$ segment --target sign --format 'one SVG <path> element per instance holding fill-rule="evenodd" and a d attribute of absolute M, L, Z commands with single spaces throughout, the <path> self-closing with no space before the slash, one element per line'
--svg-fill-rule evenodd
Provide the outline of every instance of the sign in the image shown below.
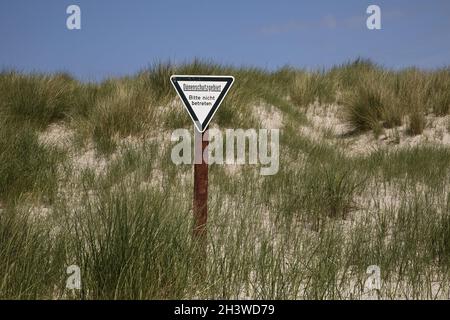
<path fill-rule="evenodd" d="M 204 132 L 234 81 L 234 77 L 230 76 L 215 76 L 193 75 L 173 75 L 170 79 L 185 107 L 193 121 L 195 126 L 199 132 Z"/>
<path fill-rule="evenodd" d="M 200 133 L 196 135 L 195 142 L 195 150 L 200 149 L 200 162 L 195 161 L 194 166 L 194 182 L 193 211 L 194 219 L 193 236 L 200 241 L 201 246 L 199 252 L 202 256 L 206 257 L 206 227 L 208 212 L 207 204 L 208 196 L 208 175 L 207 152 L 205 152 L 208 146 L 208 133 L 206 130 L 212 118 L 235 80 L 233 76 L 210 76 L 188 75 L 173 75 L 170 79 L 174 87 L 193 121 L 195 126 Z"/>

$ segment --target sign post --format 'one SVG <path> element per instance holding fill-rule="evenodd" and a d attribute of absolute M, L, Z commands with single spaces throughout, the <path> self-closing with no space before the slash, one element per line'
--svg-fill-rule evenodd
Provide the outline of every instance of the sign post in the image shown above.
<path fill-rule="evenodd" d="M 208 191 L 208 160 L 203 158 L 208 156 L 206 151 L 209 142 L 208 140 L 207 131 L 196 134 L 195 139 L 196 150 L 198 149 L 195 154 L 196 161 L 194 163 L 194 185 L 193 206 L 194 224 L 193 233 L 195 238 L 206 238 L 207 209 Z M 200 148 L 197 148 L 200 144 Z"/>
<path fill-rule="evenodd" d="M 194 178 L 193 212 L 194 218 L 193 237 L 200 239 L 206 239 L 207 228 L 206 230 L 208 210 L 207 204 L 208 194 L 208 153 L 207 149 L 209 140 L 207 130 L 209 123 L 235 80 L 233 76 L 210 76 L 188 75 L 172 75 L 170 80 L 194 123 L 195 129 Z"/>

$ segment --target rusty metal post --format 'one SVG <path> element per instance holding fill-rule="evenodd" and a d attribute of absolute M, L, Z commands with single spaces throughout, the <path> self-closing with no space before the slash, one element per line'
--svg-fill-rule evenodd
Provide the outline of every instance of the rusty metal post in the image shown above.
<path fill-rule="evenodd" d="M 207 149 L 209 142 L 207 130 L 201 134 L 194 129 L 196 131 L 195 140 L 195 151 L 194 174 L 194 190 L 193 205 L 194 225 L 193 232 L 194 238 L 200 239 L 206 242 L 207 228 L 206 229 L 208 210 L 207 202 L 208 198 L 208 176 Z"/>

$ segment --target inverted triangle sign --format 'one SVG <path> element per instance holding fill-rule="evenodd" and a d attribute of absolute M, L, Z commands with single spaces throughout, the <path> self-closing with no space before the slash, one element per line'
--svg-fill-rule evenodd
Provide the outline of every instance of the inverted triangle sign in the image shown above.
<path fill-rule="evenodd" d="M 209 123 L 222 102 L 234 81 L 234 77 L 229 76 L 173 75 L 170 79 L 177 92 L 194 123 L 194 124 L 198 131 L 204 132 L 208 126 Z"/>

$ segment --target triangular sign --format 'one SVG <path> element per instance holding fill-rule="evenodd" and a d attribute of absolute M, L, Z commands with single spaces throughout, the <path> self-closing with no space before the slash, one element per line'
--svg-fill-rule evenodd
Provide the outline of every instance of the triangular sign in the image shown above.
<path fill-rule="evenodd" d="M 173 75 L 170 79 L 183 103 L 194 123 L 196 128 L 201 132 L 205 131 L 209 123 L 232 85 L 234 81 L 234 77 L 230 76 L 179 75 Z"/>

